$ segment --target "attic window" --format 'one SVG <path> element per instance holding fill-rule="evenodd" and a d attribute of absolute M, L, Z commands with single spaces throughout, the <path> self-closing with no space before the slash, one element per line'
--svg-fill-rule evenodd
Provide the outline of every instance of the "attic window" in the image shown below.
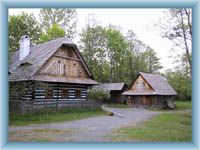
<path fill-rule="evenodd" d="M 61 75 L 65 75 L 66 69 L 66 65 L 60 61 L 58 61 L 59 63 L 59 74 Z"/>
<path fill-rule="evenodd" d="M 144 81 L 139 81 L 138 85 L 138 89 L 143 90 L 145 89 L 145 85 Z"/>
<path fill-rule="evenodd" d="M 82 71 L 81 73 L 80 69 L 78 69 L 78 77 L 81 77 L 82 75 Z"/>

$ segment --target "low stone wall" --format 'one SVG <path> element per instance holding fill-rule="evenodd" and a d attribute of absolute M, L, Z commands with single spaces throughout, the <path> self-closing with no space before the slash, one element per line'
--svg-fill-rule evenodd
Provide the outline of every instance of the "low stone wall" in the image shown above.
<path fill-rule="evenodd" d="M 71 108 L 100 108 L 102 103 L 100 102 L 102 101 L 94 100 L 70 100 L 72 101 L 66 100 L 60 100 L 56 101 L 51 100 L 33 101 L 21 100 L 17 100 L 19 101 L 10 101 L 9 104 L 9 109 L 10 113 L 25 114 L 31 113 L 39 110 L 46 109 L 51 109 L 55 110 Z"/>

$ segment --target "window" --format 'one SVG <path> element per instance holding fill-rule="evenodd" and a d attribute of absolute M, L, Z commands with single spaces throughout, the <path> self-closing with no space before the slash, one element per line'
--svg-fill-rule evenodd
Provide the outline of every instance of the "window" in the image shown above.
<path fill-rule="evenodd" d="M 82 75 L 82 71 L 81 73 L 80 69 L 78 69 L 78 77 L 81 77 Z"/>
<path fill-rule="evenodd" d="M 138 89 L 143 90 L 145 89 L 145 85 L 144 81 L 141 80 L 137 82 L 137 85 Z"/>
<path fill-rule="evenodd" d="M 61 71 L 61 75 L 65 75 L 65 64 L 61 64 L 61 69 L 60 67 Z"/>
<path fill-rule="evenodd" d="M 68 90 L 67 89 L 63 89 L 62 92 L 62 98 L 68 98 Z"/>
<path fill-rule="evenodd" d="M 81 98 L 81 91 L 80 90 L 76 90 L 76 98 Z"/>
<path fill-rule="evenodd" d="M 48 88 L 47 87 L 45 94 L 46 99 L 52 99 L 53 97 L 53 90 Z"/>
<path fill-rule="evenodd" d="M 59 67 L 59 71 L 60 75 L 65 75 L 65 73 L 66 69 L 65 71 L 66 67 L 65 64 L 60 61 L 58 61 Z"/>

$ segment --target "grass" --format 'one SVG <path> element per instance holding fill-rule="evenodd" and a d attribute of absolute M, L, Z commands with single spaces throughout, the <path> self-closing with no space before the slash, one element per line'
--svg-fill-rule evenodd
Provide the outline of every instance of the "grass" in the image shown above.
<path fill-rule="evenodd" d="M 191 125 L 191 114 L 188 112 L 184 112 L 180 113 L 176 112 L 171 112 L 173 113 L 164 113 L 157 116 L 145 122 L 141 123 L 135 127 L 132 127 L 122 128 L 114 132 L 112 136 L 111 137 L 113 141 L 165 141 L 170 142 L 187 141 L 191 141 L 192 136 Z"/>
<path fill-rule="evenodd" d="M 174 103 L 176 107 L 176 108 L 172 110 L 174 111 L 179 111 L 192 109 L 192 102 L 188 100 L 186 101 L 174 101 Z M 149 108 L 149 110 L 155 111 L 168 112 L 169 110 L 162 109 L 156 108 Z"/>
<path fill-rule="evenodd" d="M 192 102 L 190 101 L 174 101 L 174 102 L 176 106 L 176 110 L 181 110 L 192 109 Z"/>
<path fill-rule="evenodd" d="M 23 125 L 34 124 L 45 123 L 58 122 L 69 121 L 73 120 L 86 118 L 96 116 L 107 114 L 99 108 L 97 109 L 68 109 L 55 112 L 51 110 L 45 110 L 33 113 L 34 114 L 20 115 L 14 114 L 10 114 L 9 119 L 9 125 Z"/>
<path fill-rule="evenodd" d="M 58 137 L 59 138 L 63 138 L 63 137 L 67 139 L 76 131 L 72 129 L 68 130 L 51 129 L 47 128 L 43 128 L 41 129 L 26 130 L 20 131 L 10 131 L 9 134 L 9 140 L 12 141 L 26 141 L 39 142 L 43 142 L 56 141 Z"/>

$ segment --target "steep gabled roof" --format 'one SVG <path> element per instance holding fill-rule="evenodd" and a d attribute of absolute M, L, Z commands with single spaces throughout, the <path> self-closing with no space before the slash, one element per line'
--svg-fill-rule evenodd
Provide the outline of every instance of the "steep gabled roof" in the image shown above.
<path fill-rule="evenodd" d="M 91 79 L 93 79 L 93 78 L 91 73 L 80 53 L 78 50 L 77 46 L 73 43 L 71 39 L 64 37 L 60 38 L 58 38 L 54 40 L 46 42 L 45 43 L 30 47 L 30 54 L 26 56 L 23 60 L 19 61 L 19 50 L 13 53 L 11 57 L 11 62 L 9 65 L 9 70 L 10 74 L 9 77 L 9 81 L 20 81 L 33 80 L 37 80 L 38 76 L 36 79 L 34 76 L 36 73 L 45 63 L 62 45 L 65 45 L 73 47 L 75 50 L 75 51 L 80 58 L 91 80 L 88 84 L 97 84 L 97 82 Z M 73 81 L 71 78 L 70 83 L 73 83 Z"/>
<path fill-rule="evenodd" d="M 102 83 L 100 84 L 93 87 L 93 88 L 97 89 L 101 89 L 107 91 L 119 91 L 123 90 L 124 86 L 126 86 L 126 84 L 124 83 Z"/>
<path fill-rule="evenodd" d="M 167 81 L 167 79 L 160 75 L 152 74 L 147 73 L 139 72 L 138 76 L 136 77 L 137 79 L 140 74 L 144 80 L 152 87 L 153 91 L 139 91 L 129 90 L 123 93 L 123 95 L 170 95 L 168 96 L 173 95 L 177 95 L 176 91 L 171 87 Z"/>

